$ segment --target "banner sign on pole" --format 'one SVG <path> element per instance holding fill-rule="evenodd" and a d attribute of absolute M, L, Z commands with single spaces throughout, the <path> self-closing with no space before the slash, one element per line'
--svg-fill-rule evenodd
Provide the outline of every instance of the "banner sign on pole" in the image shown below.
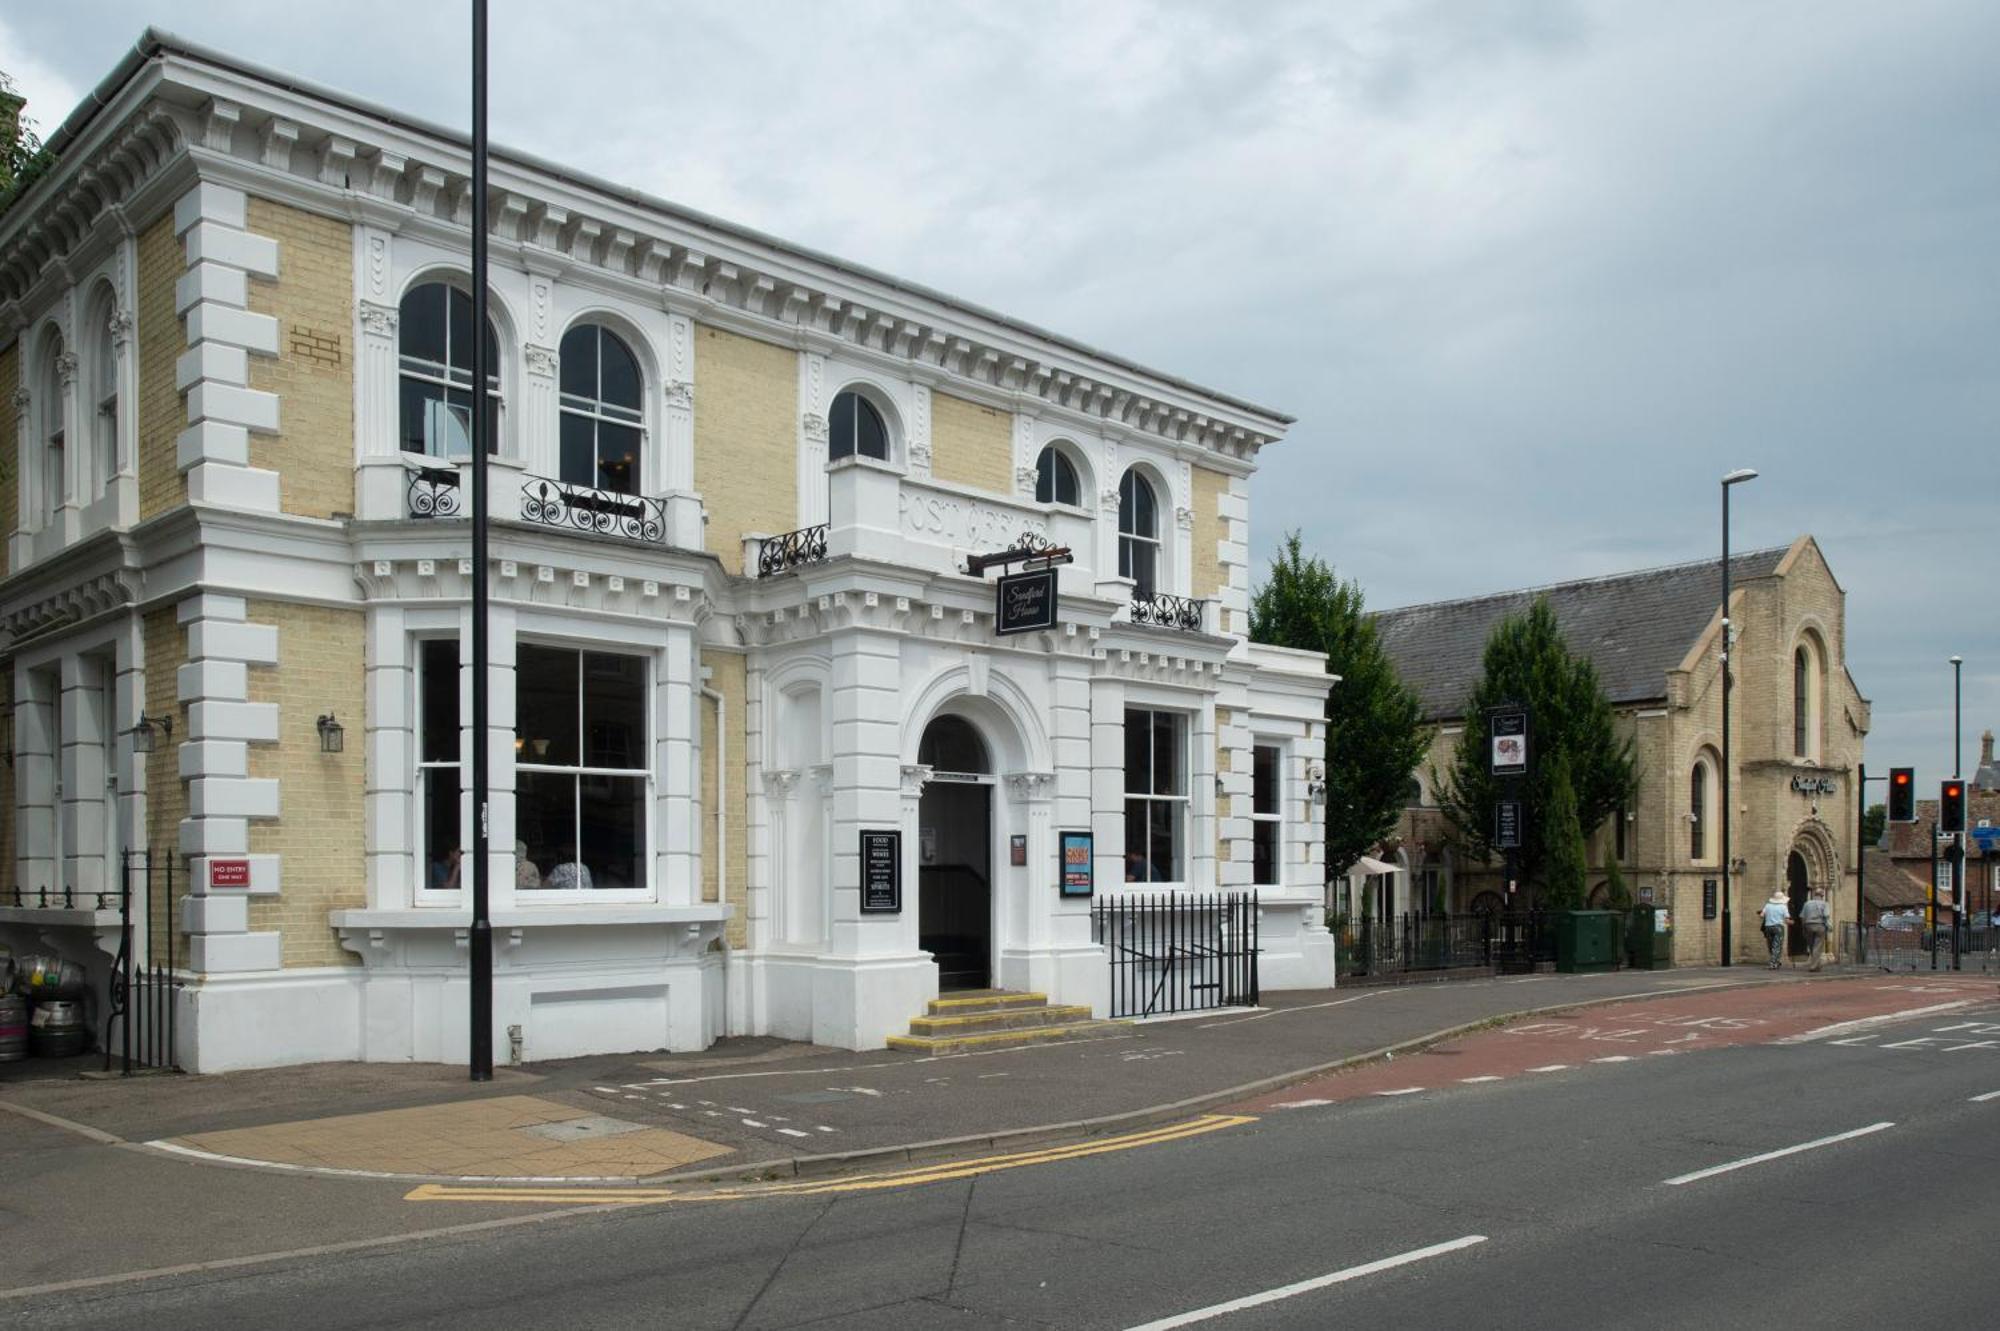
<path fill-rule="evenodd" d="M 1489 733 L 1491 746 L 1490 771 L 1494 777 L 1520 776 L 1527 774 L 1529 763 L 1529 717 L 1526 709 L 1518 706 L 1503 706 L 1489 710 Z"/>
<path fill-rule="evenodd" d="M 1502 800 L 1495 803 L 1494 847 L 1504 850 L 1517 849 L 1521 847 L 1521 803 L 1517 800 Z"/>

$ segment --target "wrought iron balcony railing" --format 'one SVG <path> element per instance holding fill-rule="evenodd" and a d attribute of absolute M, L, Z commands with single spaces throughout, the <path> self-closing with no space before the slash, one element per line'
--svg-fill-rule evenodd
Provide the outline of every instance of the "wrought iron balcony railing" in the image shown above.
<path fill-rule="evenodd" d="M 413 518 L 449 518 L 461 516 L 461 480 L 457 469 L 445 467 L 419 467 L 411 472 L 407 490 L 409 515 Z"/>
<path fill-rule="evenodd" d="M 664 543 L 668 532 L 665 500 L 625 494 L 535 477 L 523 485 L 520 517 L 524 522 L 613 536 L 651 544 Z"/>
<path fill-rule="evenodd" d="M 827 558 L 828 525 L 821 524 L 762 540 L 759 549 L 757 577 L 773 576 L 797 567 L 822 562 Z"/>
<path fill-rule="evenodd" d="M 1133 623 L 1149 624 L 1189 632 L 1202 632 L 1204 627 L 1204 613 L 1205 601 L 1156 592 L 1149 594 L 1133 594 L 1131 617 Z"/>

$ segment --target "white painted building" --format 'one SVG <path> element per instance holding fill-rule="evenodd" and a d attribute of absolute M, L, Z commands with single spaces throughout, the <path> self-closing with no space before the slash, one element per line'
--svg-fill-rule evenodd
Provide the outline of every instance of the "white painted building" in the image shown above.
<path fill-rule="evenodd" d="M 1266 989 L 1332 984 L 1333 949 L 1321 923 L 1324 659 L 1248 642 L 1249 475 L 1290 419 L 945 296 L 505 150 L 492 157 L 492 541 L 491 822 L 496 1048 L 532 1060 L 602 1051 L 700 1047 L 725 1034 L 771 1034 L 865 1049 L 904 1029 L 943 984 L 992 984 L 1106 1011 L 1109 966 L 1084 897 L 1059 893 L 1061 834 L 1090 833 L 1095 894 L 1258 889 Z M 204 1070 L 330 1059 L 457 1060 L 465 1048 L 470 678 L 458 644 L 468 626 L 469 156 L 457 134 L 153 33 L 50 139 L 57 163 L 0 217 L 0 371 L 17 409 L 0 442 L 0 491 L 12 491 L 0 648 L 11 681 L 0 942 L 108 964 L 121 851 L 153 850 L 153 900 L 139 903 L 136 947 L 157 962 L 174 934 L 184 1065 Z M 1026 542 L 1068 548 L 1050 629 L 997 634 L 994 578 L 965 563 Z M 900 832 L 901 910 L 863 910 L 862 833 Z"/>

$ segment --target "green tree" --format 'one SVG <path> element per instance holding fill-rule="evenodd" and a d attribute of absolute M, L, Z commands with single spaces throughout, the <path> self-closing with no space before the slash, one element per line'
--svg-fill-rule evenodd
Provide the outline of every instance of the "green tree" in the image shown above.
<path fill-rule="evenodd" d="M 1585 901 L 1586 853 L 1567 756 L 1559 750 L 1546 760 L 1547 803 L 1540 820 L 1546 847 L 1542 905 L 1550 909 L 1565 910 L 1581 909 Z"/>
<path fill-rule="evenodd" d="M 1615 855 L 1607 853 L 1604 865 L 1606 906 L 1611 909 L 1626 910 L 1632 906 L 1631 895 L 1622 874 L 1622 869 Z"/>
<path fill-rule="evenodd" d="M 1567 777 L 1577 830 L 1587 836 L 1630 800 L 1636 785 L 1636 764 L 1630 739 L 1619 737 L 1616 718 L 1592 663 L 1569 652 L 1547 599 L 1539 597 L 1525 613 L 1505 618 L 1490 634 L 1482 660 L 1482 674 L 1465 704 L 1463 733 L 1447 770 L 1431 774 L 1441 807 L 1461 837 L 1478 853 L 1498 854 L 1492 844 L 1493 808 L 1502 797 L 1525 801 L 1517 869 L 1523 881 L 1545 881 L 1555 833 L 1551 818 L 1554 801 L 1553 779 L 1559 770 Z M 1511 782 L 1493 777 L 1489 771 L 1488 707 L 1505 703 L 1526 704 L 1531 713 L 1530 773 Z"/>
<path fill-rule="evenodd" d="M 1863 847 L 1872 847 L 1880 844 L 1886 830 L 1887 814 L 1886 804 L 1881 803 L 1867 805 L 1862 819 L 1861 838 Z"/>
<path fill-rule="evenodd" d="M 1327 800 L 1325 806 L 1326 866 L 1336 874 L 1393 831 L 1405 803 L 1409 783 L 1432 741 L 1417 696 L 1402 682 L 1381 645 L 1374 623 L 1365 614 L 1363 593 L 1356 581 L 1340 579 L 1322 559 L 1304 554 L 1298 532 L 1286 536 L 1266 578 L 1252 596 L 1250 633 L 1255 642 L 1327 653 L 1329 672 L 1339 677 L 1327 700 Z"/>

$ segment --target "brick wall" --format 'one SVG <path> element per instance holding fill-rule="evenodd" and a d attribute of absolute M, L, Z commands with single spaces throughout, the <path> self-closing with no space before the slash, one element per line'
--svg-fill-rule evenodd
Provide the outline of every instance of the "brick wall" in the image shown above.
<path fill-rule="evenodd" d="M 733 652 L 703 651 L 699 663 L 709 671 L 708 687 L 723 695 L 729 751 L 725 761 L 728 790 L 725 805 L 725 841 L 721 847 L 714 846 L 714 821 L 717 796 L 715 759 L 716 717 L 714 705 L 702 699 L 703 770 L 700 777 L 704 825 L 701 892 L 704 903 L 721 900 L 717 879 L 718 866 L 725 872 L 727 900 L 733 909 L 726 926 L 729 945 L 738 949 L 747 945 L 747 814 L 748 744 L 745 735 L 745 657 Z"/>
<path fill-rule="evenodd" d="M 248 924 L 252 931 L 279 930 L 285 967 L 359 964 L 359 959 L 339 946 L 328 920 L 329 910 L 366 905 L 363 841 L 364 754 L 363 750 L 364 616 L 360 611 L 252 600 L 247 607 L 250 622 L 278 625 L 281 667 L 249 671 L 249 701 L 278 703 L 280 739 L 277 745 L 252 745 L 249 751 L 249 776 L 280 780 L 280 818 L 250 824 L 250 852 L 281 855 L 282 893 L 251 898 Z M 330 710 L 346 730 L 346 746 L 340 754 L 321 753 L 316 718 Z"/>
<path fill-rule="evenodd" d="M 281 431 L 276 435 L 252 434 L 249 465 L 279 472 L 281 511 L 319 518 L 354 510 L 354 441 L 352 357 L 353 294 L 352 245 L 349 224 L 252 196 L 247 202 L 247 230 L 278 241 L 280 260 L 278 281 L 253 280 L 249 286 L 249 310 L 278 319 L 279 355 L 250 358 L 249 387 L 279 395 Z"/>
<path fill-rule="evenodd" d="M 707 513 L 706 545 L 731 573 L 742 573 L 742 538 L 745 532 L 782 533 L 794 528 L 797 512 L 798 362 L 794 351 L 698 325 L 695 338 L 696 404 L 694 416 L 695 480 Z"/>
<path fill-rule="evenodd" d="M 1012 492 L 1012 423 L 1009 414 L 936 391 L 931 401 L 932 473 L 935 479 L 1005 496 Z"/>
<path fill-rule="evenodd" d="M 185 258 L 169 211 L 138 236 L 137 249 L 136 335 L 138 339 L 138 465 L 141 520 L 186 503 L 186 485 L 176 463 L 176 439 L 186 423 L 182 397 L 175 382 L 175 362 L 186 347 L 183 325 L 175 307 L 175 283 L 185 269 Z"/>
<path fill-rule="evenodd" d="M 1224 530 L 1220 512 L 1221 497 L 1228 491 L 1228 477 L 1224 473 L 1201 467 L 1192 467 L 1191 475 L 1192 532 L 1190 594 L 1197 599 L 1211 599 L 1219 596 L 1227 584 L 1218 547 Z M 1218 627 L 1229 632 L 1235 626 L 1221 626 L 1218 620 Z"/>
<path fill-rule="evenodd" d="M 186 737 L 186 716 L 177 699 L 177 671 L 186 659 L 184 630 L 177 620 L 174 606 L 149 611 L 144 618 L 144 712 L 151 718 L 171 718 L 175 727 L 171 738 L 162 737 L 146 760 L 145 846 L 155 857 L 155 870 L 164 878 L 166 860 L 173 860 L 176 896 L 186 894 L 185 864 L 178 847 L 180 821 L 187 815 L 187 788 L 179 775 L 178 746 Z M 152 904 L 152 961 L 161 962 L 165 957 L 164 930 L 170 917 L 176 929 L 180 921 L 169 913 L 174 908 L 160 893 Z M 188 950 L 184 935 L 174 943 L 177 958 L 186 958 Z"/>

